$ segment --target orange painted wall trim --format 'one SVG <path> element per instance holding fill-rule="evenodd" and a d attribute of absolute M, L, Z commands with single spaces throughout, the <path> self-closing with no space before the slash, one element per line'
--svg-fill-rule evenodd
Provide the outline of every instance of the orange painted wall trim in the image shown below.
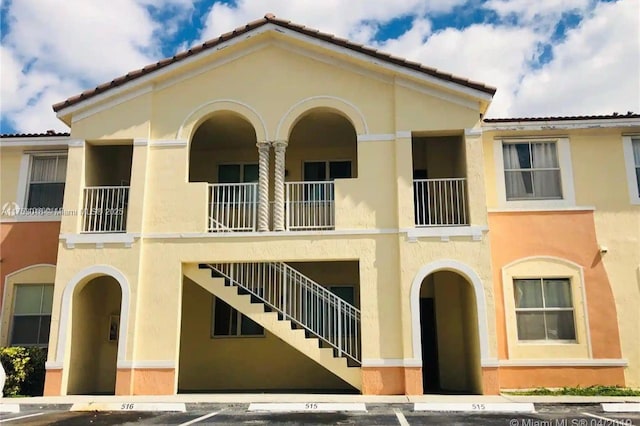
<path fill-rule="evenodd" d="M 489 214 L 489 226 L 491 237 L 491 247 L 495 300 L 498 359 L 509 359 L 506 330 L 504 301 L 503 297 L 502 268 L 506 265 L 519 259 L 537 256 L 550 256 L 568 260 L 582 266 L 584 273 L 586 299 L 593 358 L 607 358 L 616 359 L 621 357 L 621 350 L 615 302 L 606 270 L 600 256 L 593 211 L 555 211 L 551 212 L 502 212 Z"/>
<path fill-rule="evenodd" d="M 419 395 L 423 394 L 423 384 L 422 367 L 405 367 L 404 370 L 405 395 Z"/>
<path fill-rule="evenodd" d="M 133 369 L 133 395 L 172 395 L 176 393 L 175 384 L 175 369 L 171 368 L 160 368 L 156 369 Z"/>
<path fill-rule="evenodd" d="M 508 389 L 516 389 L 542 387 L 550 387 L 579 386 L 584 387 L 594 385 L 613 385 L 625 386 L 624 371 L 624 367 L 537 367 L 500 367 L 499 375 L 501 388 Z"/>
<path fill-rule="evenodd" d="M 405 394 L 405 378 L 404 367 L 362 367 L 362 394 L 369 395 L 401 395 Z"/>
<path fill-rule="evenodd" d="M 45 382 L 43 396 L 60 396 L 61 394 L 62 375 L 63 369 L 47 369 L 45 375 Z"/>
<path fill-rule="evenodd" d="M 1 259 L 0 266 L 0 301 L 4 298 L 4 284 L 6 275 L 32 265 L 41 264 L 56 264 L 59 240 L 60 222 L 25 222 L 21 223 L 0 223 L 0 255 Z"/>
<path fill-rule="evenodd" d="M 499 369 L 496 367 L 482 367 L 482 391 L 483 395 L 500 395 L 500 378 Z"/>
<path fill-rule="evenodd" d="M 132 395 L 132 391 L 133 373 L 132 369 L 128 368 L 118 368 L 116 374 L 115 395 Z"/>

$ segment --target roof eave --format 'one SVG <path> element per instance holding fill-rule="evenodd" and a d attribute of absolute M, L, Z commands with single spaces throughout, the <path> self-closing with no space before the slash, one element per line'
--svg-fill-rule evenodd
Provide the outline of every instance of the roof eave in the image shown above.
<path fill-rule="evenodd" d="M 238 36 L 247 34 L 258 35 L 277 28 L 281 34 L 282 29 L 293 31 L 311 40 L 315 40 L 353 52 L 359 55 L 380 61 L 384 61 L 388 66 L 395 66 L 403 69 L 406 74 L 418 73 L 418 78 L 443 87 L 447 87 L 451 90 L 462 92 L 479 100 L 490 102 L 496 91 L 495 88 L 467 80 L 413 63 L 364 47 L 358 52 L 358 45 L 348 42 L 345 46 L 330 35 L 326 34 L 268 16 L 264 18 L 251 22 L 244 26 L 222 35 L 217 39 L 211 40 L 179 54 L 132 72 L 61 102 L 54 104 L 53 109 L 59 119 L 69 126 L 71 122 L 71 115 L 81 109 L 88 108 L 97 103 L 109 98 L 116 97 L 124 91 L 130 90 L 167 73 L 201 59 L 204 53 L 212 54 L 245 39 Z M 145 68 L 156 68 L 145 72 Z"/>

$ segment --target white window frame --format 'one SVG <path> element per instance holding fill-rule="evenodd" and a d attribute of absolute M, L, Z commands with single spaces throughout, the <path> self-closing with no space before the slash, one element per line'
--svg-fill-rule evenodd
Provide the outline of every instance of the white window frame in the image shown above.
<path fill-rule="evenodd" d="M 516 319 L 516 333 L 519 343 L 532 343 L 536 344 L 549 342 L 556 343 L 577 343 L 577 333 L 575 309 L 573 301 L 573 288 L 570 277 L 556 277 L 552 278 L 544 276 L 546 277 L 513 277 L 512 282 L 513 290 L 515 295 L 516 281 L 525 280 L 536 280 L 540 284 L 542 297 L 543 307 L 521 308 L 515 307 Z M 550 312 L 568 312 L 572 312 L 574 335 L 574 339 L 550 339 L 547 337 L 544 339 L 523 339 L 517 334 L 518 322 L 518 313 L 521 312 L 545 313 Z M 544 280 L 565 280 L 568 282 L 571 296 L 571 307 L 546 307 L 544 288 Z M 544 330 L 545 336 L 548 336 L 548 329 L 546 319 L 544 316 Z"/>
<path fill-rule="evenodd" d="M 575 192 L 569 137 L 530 137 L 496 137 L 494 140 L 494 154 L 496 186 L 497 199 L 500 209 L 513 209 L 517 210 L 526 209 L 542 210 L 551 209 L 558 209 L 575 207 Z M 544 143 L 555 142 L 560 170 L 560 174 L 562 194 L 562 199 L 555 199 L 507 200 L 503 151 L 503 145 L 511 143 L 522 143 L 525 142 L 533 143 L 540 142 Z"/>
<path fill-rule="evenodd" d="M 7 343 L 8 346 L 37 347 L 41 347 L 45 348 L 48 347 L 50 338 L 44 343 L 35 343 L 31 344 L 27 343 L 19 343 L 13 344 L 13 335 L 15 318 L 22 316 L 35 316 L 35 314 L 15 314 L 15 308 L 17 301 L 18 287 L 37 286 L 44 288 L 46 286 L 54 287 L 54 283 L 16 283 L 13 287 L 13 293 L 9 329 L 9 337 Z M 42 313 L 42 308 L 43 300 L 41 296 L 40 313 L 37 315 L 40 317 L 48 315 Z M 51 324 L 52 313 L 49 313 L 50 323 Z M 41 325 L 41 319 L 40 321 L 40 327 Z M 38 336 L 40 333 L 39 329 Z"/>
<path fill-rule="evenodd" d="M 634 161 L 633 150 L 632 145 L 634 141 L 639 141 L 636 143 L 640 143 L 640 134 L 633 134 L 629 135 L 623 135 L 622 141 L 623 143 L 623 150 L 627 176 L 628 190 L 629 191 L 630 203 L 634 205 L 640 205 L 640 189 L 637 184 L 636 175 L 636 168 L 640 167 L 640 164 L 636 165 Z"/>
<path fill-rule="evenodd" d="M 503 297 L 507 344 L 509 359 L 589 359 L 593 357 L 590 333 L 590 325 L 588 312 L 584 271 L 582 266 L 566 259 L 550 256 L 534 256 L 517 259 L 501 267 L 502 277 L 501 282 Z M 550 279 L 561 278 L 569 278 L 571 286 L 572 305 L 574 310 L 575 341 L 553 340 L 518 340 L 513 280 L 526 277 Z"/>
<path fill-rule="evenodd" d="M 68 162 L 68 151 L 31 151 L 29 152 L 24 152 L 21 161 L 19 173 L 16 197 L 16 203 L 21 208 L 26 208 L 28 200 L 30 187 L 30 179 L 32 168 L 32 159 L 39 156 L 44 157 L 57 155 L 66 157 Z M 25 222 L 60 221 L 62 216 L 58 214 L 30 215 L 17 215 L 16 220 Z M 63 206 L 59 208 L 62 210 Z"/>
<path fill-rule="evenodd" d="M 262 334 L 254 334 L 246 335 L 242 334 L 242 319 L 245 315 L 240 312 L 227 303 L 237 316 L 236 327 L 236 334 L 222 335 L 215 335 L 215 315 L 216 303 L 218 298 L 212 295 L 212 300 L 210 330 L 210 336 L 212 339 L 243 338 L 264 338 L 266 334 L 265 333 L 265 328 L 258 324 L 262 329 Z M 224 300 L 220 299 L 222 302 L 226 303 Z"/>

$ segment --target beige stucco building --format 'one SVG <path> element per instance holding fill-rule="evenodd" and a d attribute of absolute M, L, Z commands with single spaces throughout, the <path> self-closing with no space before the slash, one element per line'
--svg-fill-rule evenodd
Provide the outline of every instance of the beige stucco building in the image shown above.
<path fill-rule="evenodd" d="M 167 394 L 210 391 L 344 391 L 371 394 L 418 394 L 430 392 L 496 393 L 502 388 L 603 384 L 640 386 L 639 314 L 640 292 L 640 119 L 639 115 L 482 120 L 496 90 L 268 16 L 196 48 L 131 73 L 53 106 L 59 118 L 69 125 L 71 134 L 5 135 L 1 141 L 1 205 L 37 209 L 2 212 L 3 344 L 36 344 L 49 346 L 45 394 Z"/>

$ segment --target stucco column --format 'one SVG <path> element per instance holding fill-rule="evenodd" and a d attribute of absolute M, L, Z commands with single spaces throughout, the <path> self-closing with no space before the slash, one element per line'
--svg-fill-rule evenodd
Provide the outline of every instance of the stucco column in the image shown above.
<path fill-rule="evenodd" d="M 470 161 L 470 159 L 479 159 L 484 158 L 482 138 L 482 129 L 477 128 L 465 129 L 464 141 L 466 156 L 466 161 L 467 195 L 468 205 L 469 223 L 472 225 L 488 225 L 486 201 L 486 196 L 484 162 L 480 161 Z"/>
<path fill-rule="evenodd" d="M 287 141 L 281 140 L 273 142 L 273 144 L 275 151 L 275 166 L 274 189 L 274 231 L 285 231 L 285 156 L 286 148 L 288 144 Z"/>
<path fill-rule="evenodd" d="M 269 142 L 263 141 L 256 144 L 259 156 L 259 168 L 258 191 L 258 231 L 268 231 L 269 219 L 269 154 L 270 146 Z"/>

